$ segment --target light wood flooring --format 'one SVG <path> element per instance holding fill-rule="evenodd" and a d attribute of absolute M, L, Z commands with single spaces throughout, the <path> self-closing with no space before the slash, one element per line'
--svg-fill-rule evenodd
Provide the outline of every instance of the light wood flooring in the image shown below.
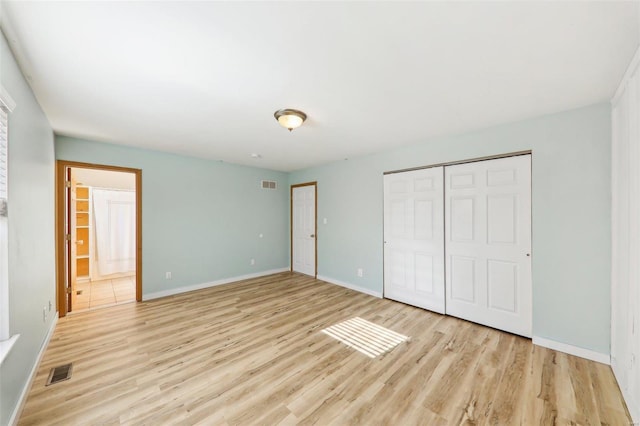
<path fill-rule="evenodd" d="M 155 300 L 80 313 L 60 319 L 40 366 L 19 423 L 23 425 L 172 425 L 272 425 L 281 424 L 444 425 L 477 424 L 507 425 L 596 424 L 627 425 L 631 422 L 609 366 L 532 345 L 530 340 L 499 331 L 353 291 L 296 274 L 284 273 Z M 411 338 L 377 358 L 370 358 L 321 332 L 325 328 L 356 316 Z M 72 379 L 45 388 L 50 368 L 73 361 Z"/>
<path fill-rule="evenodd" d="M 126 303 L 134 301 L 136 296 L 135 281 L 136 277 L 135 275 L 118 278 L 93 281 L 78 281 L 76 285 L 76 291 L 78 291 L 75 304 L 72 308 L 73 312 L 109 306 L 116 304 Z"/>

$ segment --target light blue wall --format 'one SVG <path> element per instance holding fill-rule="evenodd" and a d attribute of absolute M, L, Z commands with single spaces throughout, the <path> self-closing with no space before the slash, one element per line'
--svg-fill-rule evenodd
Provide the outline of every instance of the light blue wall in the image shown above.
<path fill-rule="evenodd" d="M 580 109 L 495 127 L 463 135 L 434 139 L 409 147 L 295 172 L 290 175 L 290 184 L 318 181 L 318 274 L 382 293 L 383 281 L 383 172 L 433 164 L 527 150 L 532 150 L 533 304 L 533 327 L 534 335 L 609 355 L 610 335 L 610 140 L 610 104 L 599 104 Z M 356 277 L 358 267 L 364 268 L 364 278 Z M 328 224 L 323 226 L 322 218 L 327 218 Z"/>
<path fill-rule="evenodd" d="M 14 410 L 55 315 L 55 309 L 54 204 L 54 145 L 52 128 L 17 66 L 4 36 L 0 36 L 0 82 L 16 103 L 16 107 L 9 117 L 9 206 L 8 214 L 9 234 L 9 272 L 10 333 L 21 335 L 14 347 L 0 367 L 0 424 L 7 424 Z M 43 307 L 47 307 L 47 319 L 43 321 Z M 52 311 L 48 311 L 49 300 L 53 305 Z"/>
<path fill-rule="evenodd" d="M 288 267 L 288 203 L 287 174 L 263 169 L 246 167 L 170 154 L 60 136 L 56 136 L 55 149 L 57 159 L 142 169 L 143 296 L 187 286 L 203 284 L 217 280 Z M 278 190 L 262 190 L 260 184 L 263 179 L 279 181 Z M 165 280 L 165 272 L 172 272 L 172 280 Z M 250 266 L 250 258 L 255 258 L 256 265 Z"/>

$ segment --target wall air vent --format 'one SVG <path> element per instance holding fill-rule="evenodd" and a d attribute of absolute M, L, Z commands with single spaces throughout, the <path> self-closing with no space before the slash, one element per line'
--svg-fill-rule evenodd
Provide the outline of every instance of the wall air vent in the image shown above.
<path fill-rule="evenodd" d="M 261 183 L 262 190 L 263 189 L 270 189 L 274 190 L 277 189 L 277 182 L 275 181 L 262 180 Z"/>

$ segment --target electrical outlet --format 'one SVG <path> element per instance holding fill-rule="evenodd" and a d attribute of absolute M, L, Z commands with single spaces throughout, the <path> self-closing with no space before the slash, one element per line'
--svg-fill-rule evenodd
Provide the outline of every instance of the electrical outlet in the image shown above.
<path fill-rule="evenodd" d="M 255 265 L 255 259 L 252 258 L 250 261 L 250 265 L 253 265 L 251 266 Z"/>
<path fill-rule="evenodd" d="M 46 322 L 47 316 L 47 311 L 46 307 L 47 306 L 43 307 L 43 322 Z"/>
<path fill-rule="evenodd" d="M 357 276 L 359 277 L 363 277 L 363 270 L 362 268 L 358 268 L 357 271 Z"/>
<path fill-rule="evenodd" d="M 165 275 L 165 277 L 167 280 L 172 279 L 172 273 L 170 272 L 166 272 Z"/>
<path fill-rule="evenodd" d="M 261 233 L 259 234 L 259 238 L 263 238 L 264 235 Z"/>
<path fill-rule="evenodd" d="M 327 225 L 328 221 L 327 218 L 323 218 L 323 224 L 326 225 Z"/>

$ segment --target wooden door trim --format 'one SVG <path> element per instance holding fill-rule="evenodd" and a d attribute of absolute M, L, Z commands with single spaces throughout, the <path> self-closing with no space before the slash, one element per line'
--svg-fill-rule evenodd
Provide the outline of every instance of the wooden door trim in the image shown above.
<path fill-rule="evenodd" d="M 77 239 L 77 218 L 74 220 L 72 215 L 77 214 L 77 187 L 75 184 L 72 168 L 65 168 L 65 180 L 72 184 L 64 187 L 66 202 L 65 226 L 71 237 L 71 242 L 66 246 L 65 253 L 67 260 L 66 265 L 68 273 L 66 284 L 70 284 L 71 290 L 66 299 L 67 305 L 72 311 L 77 298 L 77 294 L 74 298 L 73 292 L 76 291 L 77 281 L 77 247 L 76 243 Z"/>
<path fill-rule="evenodd" d="M 135 174 L 136 190 L 136 302 L 142 301 L 142 170 L 133 168 L 62 160 L 56 160 L 55 190 L 55 242 L 56 264 L 56 298 L 59 317 L 64 317 L 67 313 L 65 286 L 65 239 L 64 235 L 66 206 L 65 201 L 65 171 L 67 167 L 91 169 L 132 173 Z"/>
<path fill-rule="evenodd" d="M 67 312 L 67 306 L 65 290 L 65 269 L 66 251 L 64 234 L 66 222 L 65 217 L 66 205 L 65 196 L 66 189 L 64 183 L 66 180 L 65 172 L 66 166 L 60 162 L 56 162 L 55 190 L 55 241 L 56 275 L 56 297 L 59 317 L 64 317 Z"/>
<path fill-rule="evenodd" d="M 314 217 L 315 221 L 314 226 L 314 251 L 315 259 L 314 278 L 317 278 L 318 263 L 317 248 L 318 235 L 317 228 L 318 219 L 317 212 L 318 208 L 317 203 L 318 194 L 317 187 L 317 181 L 303 183 L 290 185 L 290 271 L 293 272 L 293 193 L 294 189 L 307 186 L 315 186 L 314 195 Z"/>

